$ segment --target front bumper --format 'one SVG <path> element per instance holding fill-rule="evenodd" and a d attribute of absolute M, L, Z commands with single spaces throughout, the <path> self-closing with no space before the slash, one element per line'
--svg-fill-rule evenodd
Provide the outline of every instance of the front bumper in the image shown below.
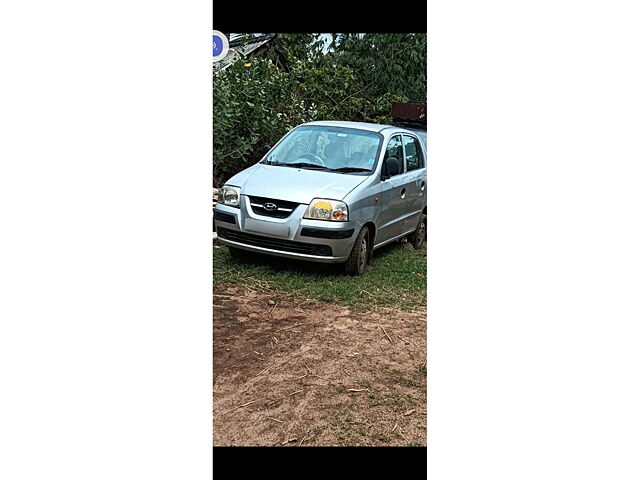
<path fill-rule="evenodd" d="M 353 247 L 360 225 L 356 222 L 334 222 L 306 219 L 302 218 L 308 205 L 300 204 L 287 218 L 281 219 L 255 214 L 245 196 L 241 196 L 240 208 L 217 204 L 214 213 L 214 220 L 218 234 L 218 242 L 221 244 L 259 253 L 294 259 L 326 263 L 337 263 L 346 261 Z"/>

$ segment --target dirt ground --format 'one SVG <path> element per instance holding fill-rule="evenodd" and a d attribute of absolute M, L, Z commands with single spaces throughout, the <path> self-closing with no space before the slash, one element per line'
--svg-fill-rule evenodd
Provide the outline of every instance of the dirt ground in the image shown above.
<path fill-rule="evenodd" d="M 268 291 L 235 284 L 218 284 L 214 286 L 213 445 L 254 446 L 288 445 L 295 446 L 426 445 L 426 317 L 424 312 L 408 313 L 400 310 L 386 309 L 364 312 L 353 312 L 339 305 L 273 294 Z"/>

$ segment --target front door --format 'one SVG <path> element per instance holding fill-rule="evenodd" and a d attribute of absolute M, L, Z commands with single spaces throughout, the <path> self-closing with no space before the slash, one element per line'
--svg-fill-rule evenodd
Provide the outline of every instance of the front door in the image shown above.
<path fill-rule="evenodd" d="M 398 236 L 404 233 L 406 222 L 406 217 L 408 210 L 408 189 L 404 156 L 401 135 L 392 136 L 388 143 L 384 158 L 395 157 L 399 160 L 400 170 L 398 174 L 382 182 L 382 187 L 381 210 L 378 225 L 378 233 L 376 236 L 376 245 Z"/>

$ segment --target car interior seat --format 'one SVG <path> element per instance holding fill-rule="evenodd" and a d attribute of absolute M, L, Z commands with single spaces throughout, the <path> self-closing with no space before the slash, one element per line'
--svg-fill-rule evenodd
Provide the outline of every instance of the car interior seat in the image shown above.
<path fill-rule="evenodd" d="M 345 155 L 344 151 L 344 147 L 343 143 L 335 139 L 325 147 L 325 155 L 324 162 L 327 167 L 332 168 L 338 168 L 344 166 Z"/>

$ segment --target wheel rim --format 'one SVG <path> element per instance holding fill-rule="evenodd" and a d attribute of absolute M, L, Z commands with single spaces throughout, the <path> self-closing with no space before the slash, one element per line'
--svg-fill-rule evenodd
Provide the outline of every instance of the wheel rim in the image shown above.
<path fill-rule="evenodd" d="M 362 240 L 359 258 L 359 269 L 362 270 L 366 264 L 367 256 L 368 252 L 367 251 L 367 239 L 365 235 Z"/>

